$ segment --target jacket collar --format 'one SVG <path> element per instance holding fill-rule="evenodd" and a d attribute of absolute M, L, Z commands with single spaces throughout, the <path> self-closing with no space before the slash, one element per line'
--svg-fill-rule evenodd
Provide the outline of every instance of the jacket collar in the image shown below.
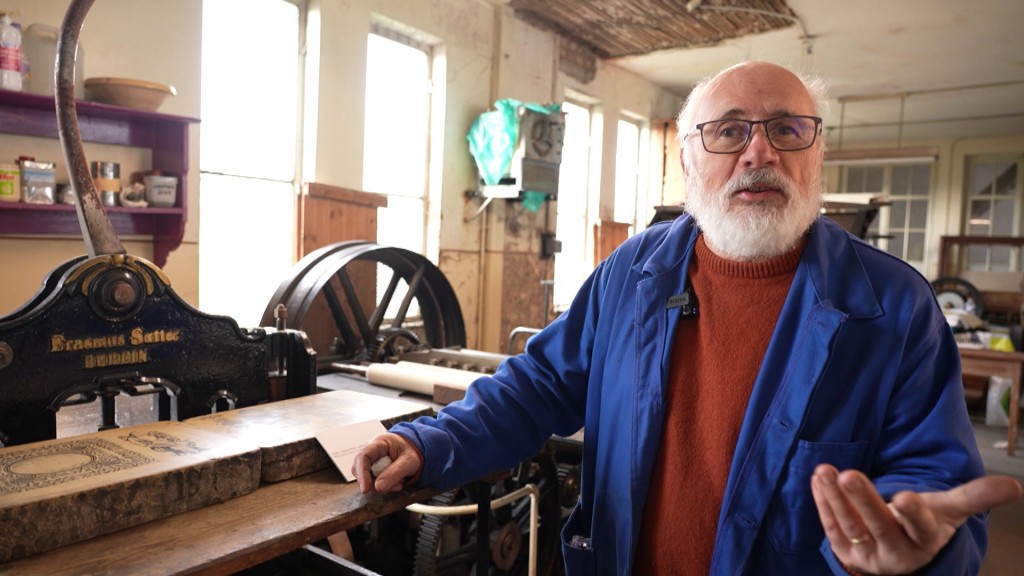
<path fill-rule="evenodd" d="M 833 309 L 851 318 L 870 318 L 880 316 L 882 310 L 870 278 L 864 267 L 860 254 L 865 249 L 873 249 L 861 240 L 851 235 L 831 219 L 824 217 L 819 217 L 809 232 L 801 266 L 806 265 L 806 273 L 821 306 Z"/>
<path fill-rule="evenodd" d="M 867 318 L 879 316 L 882 311 L 871 282 L 858 252 L 869 247 L 862 241 L 849 234 L 834 221 L 826 217 L 819 217 L 809 231 L 798 274 L 804 273 L 812 284 L 819 305 L 834 309 L 844 315 L 855 318 Z M 685 213 L 672 222 L 655 226 L 669 226 L 649 259 L 633 266 L 642 275 L 657 276 L 674 271 L 685 273 L 687 264 L 694 248 L 699 231 L 691 215 Z"/>

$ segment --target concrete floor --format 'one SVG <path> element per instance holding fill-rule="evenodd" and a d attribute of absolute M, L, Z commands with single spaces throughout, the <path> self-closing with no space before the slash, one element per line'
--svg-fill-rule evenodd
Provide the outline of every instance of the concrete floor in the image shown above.
<path fill-rule="evenodd" d="M 1024 499 L 1013 504 L 994 509 L 990 513 L 989 549 L 982 566 L 980 576 L 1019 576 L 1024 573 Z M 1019 438 L 1015 456 L 1006 455 L 1007 428 L 986 426 L 983 418 L 975 419 L 975 433 L 987 471 L 991 474 L 1004 474 L 1012 476 L 1024 483 L 1024 444 Z"/>

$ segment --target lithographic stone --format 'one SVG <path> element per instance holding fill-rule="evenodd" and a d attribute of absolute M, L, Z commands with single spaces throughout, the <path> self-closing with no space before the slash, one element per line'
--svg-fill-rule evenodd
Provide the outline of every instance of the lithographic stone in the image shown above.
<path fill-rule="evenodd" d="M 251 492 L 259 486 L 260 454 L 255 445 L 175 422 L 157 422 L 142 425 L 0 449 L 0 562 L 16 559 L 157 519 L 216 503 Z"/>
<path fill-rule="evenodd" d="M 277 482 L 330 467 L 332 462 L 315 437 L 316 432 L 337 426 L 378 419 L 386 428 L 399 421 L 434 413 L 429 406 L 409 401 L 346 390 L 339 390 L 187 419 L 185 423 L 258 445 L 261 449 L 262 482 Z"/>

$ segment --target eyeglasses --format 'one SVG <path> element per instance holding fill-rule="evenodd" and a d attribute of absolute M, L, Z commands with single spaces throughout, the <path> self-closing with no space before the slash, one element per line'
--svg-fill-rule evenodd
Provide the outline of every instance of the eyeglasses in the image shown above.
<path fill-rule="evenodd" d="M 738 119 L 716 120 L 697 124 L 694 130 L 700 132 L 703 146 L 708 153 L 729 154 L 742 151 L 751 140 L 754 126 L 760 124 L 764 126 L 765 134 L 772 147 L 779 151 L 799 151 L 812 146 L 820 129 L 822 121 L 821 117 L 805 116 L 783 116 L 770 119 L 757 121 Z"/>

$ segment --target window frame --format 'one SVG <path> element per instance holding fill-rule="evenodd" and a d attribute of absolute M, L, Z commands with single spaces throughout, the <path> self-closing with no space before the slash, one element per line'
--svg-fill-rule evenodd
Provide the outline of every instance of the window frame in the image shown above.
<path fill-rule="evenodd" d="M 929 251 L 928 246 L 929 233 L 933 225 L 932 212 L 936 203 L 936 170 L 935 163 L 931 161 L 903 162 L 852 163 L 840 165 L 840 195 L 853 193 L 862 194 L 870 194 L 884 199 L 876 217 L 869 227 L 866 240 L 882 250 L 899 258 L 921 271 L 926 269 Z M 899 169 L 912 169 L 928 165 L 928 193 L 924 195 L 914 195 L 906 191 L 898 193 L 894 189 L 894 172 Z M 911 206 L 913 201 L 925 201 L 924 209 L 925 219 L 923 228 L 907 226 L 912 219 Z M 923 242 L 920 259 L 908 259 L 911 244 L 908 240 L 911 234 L 920 234 Z M 891 205 L 895 202 L 905 202 L 906 206 L 904 222 L 899 226 L 893 227 L 893 209 Z M 864 170 L 859 189 L 851 190 L 851 173 L 855 170 Z M 898 253 L 894 253 L 893 233 L 897 230 L 904 235 Z M 881 171 L 877 176 L 871 175 L 870 170 Z M 877 185 L 877 190 L 866 189 Z"/>

